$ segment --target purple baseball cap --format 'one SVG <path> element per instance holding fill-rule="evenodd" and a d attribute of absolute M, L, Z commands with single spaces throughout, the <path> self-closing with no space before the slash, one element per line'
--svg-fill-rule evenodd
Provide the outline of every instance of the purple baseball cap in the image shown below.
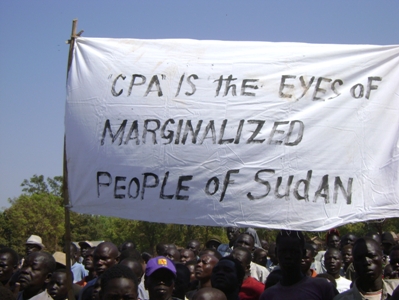
<path fill-rule="evenodd" d="M 176 276 L 176 269 L 172 261 L 167 258 L 163 256 L 159 256 L 149 260 L 146 267 L 145 274 L 147 276 L 149 276 L 158 270 L 164 268 L 172 272 L 175 278 Z"/>

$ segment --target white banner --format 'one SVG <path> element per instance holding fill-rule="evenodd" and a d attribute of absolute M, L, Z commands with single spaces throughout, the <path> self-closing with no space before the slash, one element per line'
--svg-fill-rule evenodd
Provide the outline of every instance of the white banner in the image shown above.
<path fill-rule="evenodd" d="M 238 42 L 184 40 L 154 40 L 78 38 L 68 79 L 65 123 L 69 193 L 73 211 L 156 222 L 199 225 L 277 228 L 316 231 L 354 222 L 399 216 L 398 152 L 399 126 L 399 46 L 343 45 L 318 45 L 294 43 Z"/>

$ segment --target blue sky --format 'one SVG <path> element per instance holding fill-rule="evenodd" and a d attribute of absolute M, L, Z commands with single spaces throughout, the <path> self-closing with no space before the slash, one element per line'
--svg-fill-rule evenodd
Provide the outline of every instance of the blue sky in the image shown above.
<path fill-rule="evenodd" d="M 21 192 L 20 183 L 35 174 L 51 177 L 62 174 L 66 71 L 68 48 L 65 42 L 70 36 L 73 19 L 78 18 L 78 30 L 84 30 L 83 37 L 135 38 L 149 39 L 168 38 L 215 39 L 220 40 L 323 43 L 346 44 L 399 44 L 399 1 L 350 1 L 346 0 L 324 1 L 250 1 L 223 1 L 173 1 L 124 1 L 0 1 L 0 102 L 0 209 L 9 206 L 7 199 L 19 196 Z"/>

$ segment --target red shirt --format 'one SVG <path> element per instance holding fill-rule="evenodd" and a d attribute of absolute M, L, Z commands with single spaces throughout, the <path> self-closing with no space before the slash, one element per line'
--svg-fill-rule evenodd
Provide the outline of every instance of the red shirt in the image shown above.
<path fill-rule="evenodd" d="M 264 284 L 258 281 L 252 277 L 247 277 L 249 278 L 245 279 L 242 285 L 240 290 L 239 295 L 240 300 L 258 300 L 261 294 L 263 293 L 265 286 Z"/>

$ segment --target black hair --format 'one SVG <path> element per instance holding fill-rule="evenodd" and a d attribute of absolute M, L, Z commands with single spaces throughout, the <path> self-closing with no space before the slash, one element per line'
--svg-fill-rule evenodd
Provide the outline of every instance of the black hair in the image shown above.
<path fill-rule="evenodd" d="M 358 238 L 353 245 L 353 247 L 352 254 L 353 252 L 353 257 L 355 257 L 355 249 L 358 244 L 369 242 L 375 245 L 379 255 L 382 256 L 382 251 L 380 245 L 379 246 L 378 242 L 371 238 L 367 237 L 361 237 L 363 238 Z"/>
<path fill-rule="evenodd" d="M 279 244 L 280 241 L 282 237 L 298 238 L 296 239 L 298 239 L 300 243 L 301 249 L 305 249 L 305 239 L 303 234 L 301 231 L 297 231 L 281 230 L 278 234 L 276 238 L 276 245 Z"/>
<path fill-rule="evenodd" d="M 305 243 L 305 250 L 309 250 L 310 251 L 313 258 L 315 257 L 315 250 L 313 246 L 309 243 Z"/>
<path fill-rule="evenodd" d="M 13 266 L 18 265 L 19 260 L 19 256 L 18 256 L 17 252 L 10 248 L 6 247 L 0 249 L 0 254 L 2 254 L 7 253 L 11 255 L 12 261 Z"/>
<path fill-rule="evenodd" d="M 219 261 L 223 256 L 216 250 L 207 248 L 205 249 L 201 251 L 200 250 L 199 256 L 202 256 L 203 254 L 207 254 L 215 256 Z M 188 249 L 183 249 L 186 250 L 190 250 Z"/>
<path fill-rule="evenodd" d="M 248 264 L 250 264 L 252 259 L 252 255 L 251 251 L 247 248 L 243 247 L 234 247 L 233 251 L 232 252 L 229 256 L 235 257 L 231 255 L 233 255 L 233 252 L 238 251 L 236 250 L 241 251 L 245 253 L 245 257 L 248 261 Z"/>
<path fill-rule="evenodd" d="M 132 270 L 126 266 L 124 265 L 117 264 L 106 270 L 101 276 L 101 281 L 100 283 L 102 292 L 106 290 L 106 286 L 110 280 L 118 278 L 124 278 L 131 279 L 134 283 L 136 291 L 138 290 L 138 280 L 136 276 Z"/>
<path fill-rule="evenodd" d="M 143 263 L 143 259 L 139 251 L 135 249 L 129 249 L 122 251 L 122 252 L 119 257 L 119 261 L 121 261 L 127 258 L 132 258 L 140 262 L 141 263 Z"/>
<path fill-rule="evenodd" d="M 152 255 L 150 253 L 146 252 L 142 252 L 141 255 L 142 259 L 146 262 L 144 263 L 148 263 L 149 259 L 153 258 L 152 257 Z"/>
<path fill-rule="evenodd" d="M 62 273 L 67 274 L 67 272 L 66 268 L 57 268 L 53 273 L 53 274 L 56 273 Z M 70 272 L 71 280 L 72 283 L 74 280 L 73 272 Z"/>

